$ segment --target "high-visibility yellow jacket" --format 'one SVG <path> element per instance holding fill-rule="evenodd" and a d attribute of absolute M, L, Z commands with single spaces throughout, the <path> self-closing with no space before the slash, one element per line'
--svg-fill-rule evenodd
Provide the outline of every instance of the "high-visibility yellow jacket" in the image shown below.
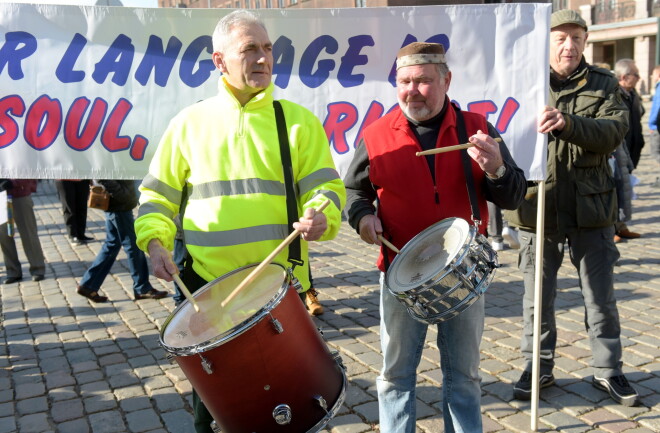
<path fill-rule="evenodd" d="M 185 244 L 194 261 L 193 270 L 205 280 L 210 281 L 242 266 L 259 263 L 287 237 L 288 231 L 284 178 L 273 104 L 273 84 L 241 107 L 221 77 L 219 94 L 184 109 L 172 119 L 159 144 L 142 185 L 139 212 L 135 225 L 138 247 L 146 252 L 150 239 L 158 238 L 167 249 L 172 250 L 176 228 L 173 221 L 183 200 L 188 199 L 182 221 Z M 298 199 L 298 212 L 301 217 L 305 209 L 320 206 L 327 198 L 332 202 L 324 211 L 329 227 L 320 240 L 335 238 L 341 223 L 341 211 L 346 199 L 344 185 L 336 170 L 323 127 L 317 118 L 306 108 L 286 100 L 281 100 L 287 126 L 294 180 Z M 294 272 L 305 290 L 309 288 L 307 241 L 301 240 L 301 257 L 305 264 L 295 268 Z M 288 247 L 273 261 L 287 267 Z M 181 193 L 186 186 L 186 197 Z"/>

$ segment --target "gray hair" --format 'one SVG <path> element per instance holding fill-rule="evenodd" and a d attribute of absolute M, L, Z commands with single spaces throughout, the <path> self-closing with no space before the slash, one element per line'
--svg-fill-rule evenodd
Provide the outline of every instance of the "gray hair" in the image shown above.
<path fill-rule="evenodd" d="M 221 19 L 216 26 L 212 38 L 213 48 L 214 52 L 222 52 L 225 47 L 231 31 L 234 27 L 239 26 L 239 27 L 254 24 L 260 25 L 263 29 L 267 31 L 265 25 L 258 15 L 248 10 L 235 10 Z"/>
<path fill-rule="evenodd" d="M 621 59 L 616 62 L 614 68 L 614 73 L 617 79 L 621 79 L 626 75 L 628 75 L 632 73 L 635 66 L 635 63 L 633 59 L 625 58 L 626 59 Z"/>

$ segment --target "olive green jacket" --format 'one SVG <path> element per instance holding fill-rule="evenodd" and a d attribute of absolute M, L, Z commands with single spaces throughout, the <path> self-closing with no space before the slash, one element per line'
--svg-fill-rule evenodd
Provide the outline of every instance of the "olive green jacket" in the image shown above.
<path fill-rule="evenodd" d="M 546 192 L 545 209 L 545 233 L 565 232 L 579 228 L 598 228 L 613 225 L 616 220 L 617 204 L 615 184 L 608 160 L 609 156 L 623 140 L 628 128 L 628 112 L 622 100 L 621 91 L 616 80 L 610 71 L 586 64 L 584 58 L 576 71 L 566 80 L 561 83 L 551 72 L 549 105 L 556 107 L 563 113 L 566 123 L 562 132 L 554 131 L 548 135 L 548 149 L 545 188 Z M 516 210 L 505 212 L 505 217 L 511 225 L 530 231 L 535 231 L 537 218 L 538 186 L 533 182 L 528 182 L 527 193 L 523 204 Z"/>

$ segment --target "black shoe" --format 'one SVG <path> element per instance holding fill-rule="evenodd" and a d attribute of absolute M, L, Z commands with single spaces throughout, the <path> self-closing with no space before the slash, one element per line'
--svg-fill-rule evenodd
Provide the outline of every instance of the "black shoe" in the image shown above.
<path fill-rule="evenodd" d="M 76 246 L 85 244 L 88 242 L 78 237 L 70 237 L 70 240 L 72 244 Z"/>
<path fill-rule="evenodd" d="M 81 241 L 87 242 L 95 240 L 95 238 L 90 236 L 83 235 L 78 237 Z"/>
<path fill-rule="evenodd" d="M 43 275 L 33 275 L 32 277 L 32 281 L 39 282 L 37 281 L 41 281 L 45 279 L 45 276 Z"/>
<path fill-rule="evenodd" d="M 141 294 L 135 294 L 135 300 L 150 299 L 160 299 L 166 297 L 169 293 L 165 291 L 161 291 L 154 289 L 150 289 L 147 293 Z"/>
<path fill-rule="evenodd" d="M 531 396 L 532 380 L 532 375 L 529 371 L 524 371 L 518 381 L 514 386 L 513 390 L 514 398 L 517 400 L 530 400 Z M 545 388 L 550 386 L 554 384 L 555 382 L 554 376 L 551 374 L 541 374 L 539 380 L 539 389 Z"/>
<path fill-rule="evenodd" d="M 20 277 L 9 277 L 5 279 L 3 283 L 6 284 L 11 284 L 16 283 L 20 281 L 22 281 L 22 276 Z"/>
<path fill-rule="evenodd" d="M 105 296 L 99 295 L 97 291 L 90 291 L 85 288 L 81 286 L 77 286 L 77 292 L 78 294 L 91 300 L 96 303 L 104 303 L 108 301 L 108 298 Z"/>
<path fill-rule="evenodd" d="M 599 378 L 594 375 L 592 384 L 595 387 L 609 393 L 613 400 L 620 404 L 630 407 L 638 405 L 638 394 L 634 388 L 629 383 L 624 374 L 607 378 Z"/>

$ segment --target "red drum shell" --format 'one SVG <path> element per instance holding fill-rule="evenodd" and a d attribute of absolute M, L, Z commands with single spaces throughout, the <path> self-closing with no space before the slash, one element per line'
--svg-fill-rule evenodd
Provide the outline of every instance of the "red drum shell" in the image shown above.
<path fill-rule="evenodd" d="M 318 431 L 325 425 L 331 416 L 320 406 L 316 397 L 320 396 L 326 401 L 328 412 L 343 402 L 346 380 L 343 370 L 331 354 L 295 290 L 284 285 L 273 299 L 273 305 L 268 306 L 260 320 L 248 322 L 245 329 L 232 329 L 234 336 L 227 341 L 214 342 L 208 350 L 202 346 L 193 350 L 199 353 L 180 356 L 180 351 L 163 343 L 167 322 L 161 332 L 161 343 L 166 350 L 175 354 L 175 359 L 188 379 L 223 432 L 297 432 Z M 288 405 L 291 410 L 291 422 L 282 426 L 275 421 L 273 412 L 279 405 Z M 207 373 L 202 364 L 202 357 L 211 364 L 212 374 Z M 271 319 L 276 319 L 284 331 L 279 334 Z M 193 294 L 198 295 L 203 288 Z"/>

